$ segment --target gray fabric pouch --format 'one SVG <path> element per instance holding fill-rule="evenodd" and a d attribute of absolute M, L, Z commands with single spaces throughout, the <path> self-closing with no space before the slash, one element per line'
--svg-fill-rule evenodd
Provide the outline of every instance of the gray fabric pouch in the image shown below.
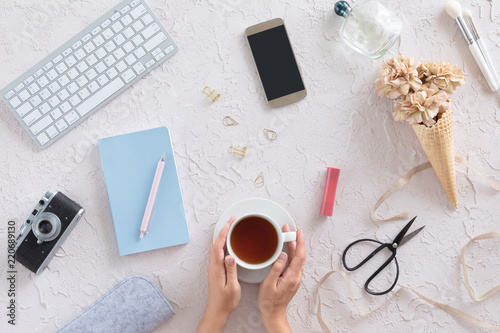
<path fill-rule="evenodd" d="M 174 315 L 175 311 L 170 303 L 152 281 L 145 277 L 140 275 L 133 275 L 126 278 L 120 282 L 89 307 L 87 308 L 71 321 L 61 328 L 57 333 L 94 333 L 101 332 L 111 333 L 115 332 L 120 333 L 145 333 L 153 330 L 166 320 Z"/>

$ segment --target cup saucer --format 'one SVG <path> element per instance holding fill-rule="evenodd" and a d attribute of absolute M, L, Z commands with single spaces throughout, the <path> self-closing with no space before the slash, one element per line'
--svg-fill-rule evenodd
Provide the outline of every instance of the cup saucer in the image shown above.
<path fill-rule="evenodd" d="M 294 221 L 290 214 L 280 205 L 272 201 L 261 198 L 250 198 L 237 202 L 225 210 L 220 216 L 215 226 L 213 239 L 214 241 L 231 216 L 240 216 L 252 213 L 260 213 L 269 216 L 277 222 L 282 227 L 285 223 L 290 226 L 291 231 L 296 231 L 297 229 Z M 238 266 L 238 280 L 249 283 L 260 283 L 267 275 L 270 270 L 271 266 L 258 270 L 251 270 Z M 288 253 L 288 247 L 286 242 L 283 247 L 283 252 Z"/>

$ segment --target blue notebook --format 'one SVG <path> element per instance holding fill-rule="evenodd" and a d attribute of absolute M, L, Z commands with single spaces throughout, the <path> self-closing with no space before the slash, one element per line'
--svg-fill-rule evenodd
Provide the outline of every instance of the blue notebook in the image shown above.
<path fill-rule="evenodd" d="M 100 152 L 120 256 L 187 243 L 190 239 L 176 167 L 170 133 L 166 126 L 153 129 L 101 139 L 99 141 Z M 166 157 L 165 165 L 158 190 L 148 233 L 141 240 L 140 235 L 140 228 L 157 166 L 158 162 L 164 153 Z"/>

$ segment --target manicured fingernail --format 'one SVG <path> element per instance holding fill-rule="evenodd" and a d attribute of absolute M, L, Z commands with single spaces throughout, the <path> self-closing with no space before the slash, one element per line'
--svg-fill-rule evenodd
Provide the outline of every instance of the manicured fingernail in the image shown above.
<path fill-rule="evenodd" d="M 282 261 L 286 261 L 287 256 L 286 253 L 283 252 L 279 255 L 278 260 Z"/>
<path fill-rule="evenodd" d="M 226 257 L 225 260 L 226 264 L 232 265 L 234 262 L 234 258 L 230 257 Z"/>

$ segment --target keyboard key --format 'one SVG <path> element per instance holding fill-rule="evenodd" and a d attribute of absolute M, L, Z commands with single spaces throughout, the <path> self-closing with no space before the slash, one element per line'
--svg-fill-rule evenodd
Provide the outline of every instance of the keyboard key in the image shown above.
<path fill-rule="evenodd" d="M 40 86 L 41 87 L 43 88 L 45 86 L 49 83 L 49 80 L 44 76 L 37 81 Z M 52 72 L 54 73 L 57 78 L 57 75 L 54 70 L 52 70 L 46 75 L 48 76 L 52 76 Z M 52 81 L 52 78 L 51 79 Z"/>
<path fill-rule="evenodd" d="M 72 45 L 73 49 L 77 50 L 75 49 L 77 49 L 83 44 L 82 41 L 78 41 L 76 42 Z"/>
<path fill-rule="evenodd" d="M 86 34 L 82 39 L 82 40 L 84 43 L 90 40 L 92 36 L 90 35 L 92 34 Z"/>
<path fill-rule="evenodd" d="M 36 107 L 37 106 L 42 102 L 42 101 L 39 96 L 34 96 L 36 97 L 33 97 L 30 101 L 32 105 Z"/>
<path fill-rule="evenodd" d="M 109 80 L 106 76 L 106 75 L 102 74 L 104 75 L 101 75 L 98 79 L 97 77 L 97 82 L 102 86 L 109 82 Z"/>
<path fill-rule="evenodd" d="M 129 65 L 133 65 L 131 64 L 135 63 L 136 59 L 134 55 L 133 54 L 129 54 L 125 59 L 125 60 L 128 64 Z"/>
<path fill-rule="evenodd" d="M 87 58 L 86 60 L 89 65 L 89 66 L 93 66 L 98 60 L 95 56 L 95 55 L 92 54 L 92 55 Z"/>
<path fill-rule="evenodd" d="M 81 62 L 77 65 L 77 69 L 82 73 L 88 69 L 89 68 L 87 64 L 85 62 Z"/>
<path fill-rule="evenodd" d="M 75 111 L 71 111 L 71 112 L 67 114 L 64 118 L 68 123 L 70 125 L 71 125 L 76 122 L 79 118 L 79 117 Z"/>
<path fill-rule="evenodd" d="M 81 101 L 81 99 L 77 96 L 79 95 L 73 95 L 69 100 L 72 105 L 74 106 L 78 105 Z"/>
<path fill-rule="evenodd" d="M 128 66 L 126 65 L 124 61 L 121 61 L 117 63 L 115 67 L 117 68 L 119 72 L 123 72 Z"/>
<path fill-rule="evenodd" d="M 136 35 L 132 40 L 136 46 L 138 46 L 144 42 L 144 40 L 140 35 Z"/>
<path fill-rule="evenodd" d="M 41 145 L 44 145 L 49 142 L 49 139 L 45 133 L 43 133 L 37 136 L 37 140 L 39 141 Z"/>
<path fill-rule="evenodd" d="M 99 33 L 102 29 L 99 27 L 97 27 L 93 29 L 92 32 L 92 33 L 94 36 Z"/>
<path fill-rule="evenodd" d="M 124 14 L 130 10 L 130 6 L 126 5 L 128 6 L 123 7 L 120 11 L 121 14 Z"/>
<path fill-rule="evenodd" d="M 152 21 L 153 23 L 153 19 L 149 13 L 143 17 L 142 20 L 143 21 L 145 25 L 149 25 Z"/>
<path fill-rule="evenodd" d="M 51 112 L 52 117 L 57 120 L 59 118 L 62 116 L 62 112 L 58 109 L 60 108 L 56 108 L 55 110 Z"/>
<path fill-rule="evenodd" d="M 78 113 L 83 116 L 92 110 L 97 106 L 106 100 L 110 96 L 116 92 L 125 85 L 119 76 L 112 81 L 106 86 L 104 88 L 97 92 L 79 106 L 77 108 Z"/>
<path fill-rule="evenodd" d="M 53 80 L 57 78 L 58 75 L 56 71 L 52 69 L 46 75 L 49 80 Z M 43 86 L 41 82 L 39 81 L 43 79 L 43 77 L 38 81 L 41 86 Z M 61 63 L 57 66 L 62 65 L 65 67 L 67 67 L 63 64 L 65 63 Z M 48 81 L 47 82 L 48 84 Z"/>
<path fill-rule="evenodd" d="M 16 96 L 10 100 L 10 104 L 11 104 L 13 108 L 15 108 L 21 104 L 21 103 L 20 99 Z"/>
<path fill-rule="evenodd" d="M 57 80 L 61 86 L 63 86 L 67 85 L 70 81 L 66 75 L 63 75 Z"/>
<path fill-rule="evenodd" d="M 85 86 L 88 82 L 87 78 L 83 75 L 79 77 L 76 81 L 80 87 L 81 87 Z"/>
<path fill-rule="evenodd" d="M 111 20 L 108 19 L 102 23 L 101 26 L 103 29 L 107 27 L 111 24 Z"/>
<path fill-rule="evenodd" d="M 54 81 L 53 83 L 49 85 L 49 89 L 50 89 L 52 93 L 55 93 L 60 90 L 60 85 L 56 82 Z"/>
<path fill-rule="evenodd" d="M 94 69 L 90 69 L 90 70 L 86 72 L 86 77 L 87 75 L 88 80 L 93 80 L 97 75 L 96 71 Z"/>
<path fill-rule="evenodd" d="M 90 53 L 95 50 L 96 47 L 95 46 L 92 42 L 87 43 L 84 47 L 85 51 L 88 53 Z"/>
<path fill-rule="evenodd" d="M 106 52 L 103 48 L 99 48 L 95 53 L 99 59 L 101 59 L 106 56 L 107 53 Z"/>
<path fill-rule="evenodd" d="M 112 41 L 108 41 L 110 42 L 107 42 L 104 46 L 108 52 L 112 52 L 116 47 L 116 44 Z"/>
<path fill-rule="evenodd" d="M 165 34 L 162 32 L 160 32 L 151 39 L 144 44 L 144 48 L 146 49 L 147 53 L 156 47 L 167 38 Z"/>
<path fill-rule="evenodd" d="M 25 104 L 18 108 L 16 111 L 20 117 L 23 117 L 30 112 L 33 108 L 30 103 L 25 103 Z"/>
<path fill-rule="evenodd" d="M 92 81 L 94 82 L 89 83 L 88 87 L 92 93 L 93 92 L 94 92 L 99 89 L 99 85 L 96 81 Z"/>
<path fill-rule="evenodd" d="M 59 99 L 64 100 L 66 100 L 70 95 L 66 89 L 62 89 L 64 90 L 61 90 L 58 94 Z"/>
<path fill-rule="evenodd" d="M 37 78 L 43 74 L 43 69 L 40 69 L 38 70 L 34 73 L 34 77 Z"/>
<path fill-rule="evenodd" d="M 98 47 L 104 43 L 105 42 L 102 36 L 97 36 L 93 41 L 97 47 Z"/>
<path fill-rule="evenodd" d="M 34 81 L 34 80 L 33 76 L 29 76 L 28 78 L 24 80 L 24 84 L 27 86 L 28 85 L 33 81 Z"/>
<path fill-rule="evenodd" d="M 70 94 L 74 94 L 78 89 L 78 85 L 74 82 L 71 82 L 68 86 L 68 90 Z"/>
<path fill-rule="evenodd" d="M 134 53 L 137 58 L 137 59 L 141 59 L 145 54 L 146 56 L 146 53 L 142 47 L 139 47 Z"/>
<path fill-rule="evenodd" d="M 161 29 L 159 27 L 156 22 L 143 30 L 142 34 L 145 39 L 149 39 L 151 37 L 157 32 Z"/>
<path fill-rule="evenodd" d="M 31 130 L 31 132 L 35 135 L 37 135 L 39 133 L 52 123 L 52 118 L 49 116 L 51 115 L 47 115 L 29 129 Z"/>
<path fill-rule="evenodd" d="M 50 138 L 53 138 L 59 134 L 59 133 L 55 127 L 53 126 L 51 126 L 47 128 L 46 132 Z"/>
<path fill-rule="evenodd" d="M 140 3 L 140 0 L 137 0 L 133 1 L 130 3 L 131 7 L 135 7 L 136 5 Z"/>
<path fill-rule="evenodd" d="M 136 76 L 132 70 L 133 69 L 128 69 L 128 70 L 124 72 L 121 76 L 125 81 L 127 83 L 134 79 Z"/>
<path fill-rule="evenodd" d="M 39 112 L 40 111 L 44 114 L 46 114 L 49 110 L 50 112 L 51 108 L 47 103 L 43 103 L 39 108 Z"/>
<path fill-rule="evenodd" d="M 122 24 L 125 26 L 126 26 L 133 22 L 133 19 L 129 16 L 131 15 L 128 15 L 124 16 L 121 20 Z"/>
<path fill-rule="evenodd" d="M 10 90 L 5 96 L 6 99 L 9 99 L 15 95 L 15 92 L 12 90 Z"/>
<path fill-rule="evenodd" d="M 141 62 L 136 63 L 133 67 L 133 68 L 136 72 L 138 75 L 145 71 L 145 67 L 143 66 Z"/>
<path fill-rule="evenodd" d="M 167 54 L 167 55 L 174 50 L 174 47 L 175 46 L 172 45 L 168 46 L 165 50 L 165 54 Z"/>
<path fill-rule="evenodd" d="M 68 68 L 65 64 L 61 62 L 61 63 L 56 66 L 56 70 L 61 74 L 67 70 Z"/>
<path fill-rule="evenodd" d="M 51 95 L 50 91 L 46 88 L 42 90 L 39 95 L 41 95 L 39 96 L 45 100 L 51 96 Z"/>
<path fill-rule="evenodd" d="M 55 123 L 56 127 L 62 132 L 63 131 L 67 128 L 68 128 L 68 126 L 66 122 L 62 119 L 61 119 Z"/>
<path fill-rule="evenodd" d="M 48 70 L 53 67 L 53 63 L 51 62 L 47 63 L 43 68 L 44 70 Z"/>
<path fill-rule="evenodd" d="M 134 19 L 138 19 L 141 16 L 147 11 L 145 7 L 141 4 L 130 12 L 130 13 Z"/>
<path fill-rule="evenodd" d="M 112 56 L 114 55 L 110 55 L 104 59 L 104 61 L 108 67 L 113 65 L 116 61 L 114 57 Z"/>
<path fill-rule="evenodd" d="M 106 66 L 103 62 L 99 62 L 95 67 L 95 69 L 99 72 L 97 73 L 101 73 L 105 71 L 106 70 Z"/>
<path fill-rule="evenodd" d="M 153 65 L 154 65 L 155 61 L 154 59 L 150 59 L 146 64 L 146 67 L 149 68 Z"/>
<path fill-rule="evenodd" d="M 52 107 L 56 107 L 60 102 L 59 98 L 56 96 L 52 96 L 48 101 Z"/>
<path fill-rule="evenodd" d="M 113 31 L 109 28 L 104 31 L 103 31 L 102 35 L 106 40 L 110 39 L 114 35 Z"/>
<path fill-rule="evenodd" d="M 71 108 L 71 107 L 68 101 L 65 102 L 59 106 L 60 110 L 64 113 L 67 113 Z"/>
<path fill-rule="evenodd" d="M 68 56 L 72 51 L 72 50 L 73 49 L 69 48 L 65 50 L 62 55 L 64 56 Z"/>
<path fill-rule="evenodd" d="M 115 21 L 122 15 L 118 12 L 116 12 L 111 18 L 112 21 Z"/>
<path fill-rule="evenodd" d="M 165 57 L 165 54 L 162 52 L 159 53 L 159 54 L 155 56 L 156 61 L 158 61 L 164 57 Z"/>
<path fill-rule="evenodd" d="M 117 22 L 112 25 L 112 28 L 116 34 L 117 33 L 120 32 L 122 29 L 123 31 L 123 24 L 122 26 L 121 22 Z"/>
<path fill-rule="evenodd" d="M 53 63 L 56 64 L 63 59 L 63 56 L 61 55 L 56 56 L 53 60 Z"/>
<path fill-rule="evenodd" d="M 130 38 L 135 34 L 132 28 L 129 27 L 125 29 L 123 33 L 128 40 Z"/>
<path fill-rule="evenodd" d="M 77 70 L 74 68 L 70 69 L 67 73 L 67 74 L 71 80 L 75 79 L 79 74 Z"/>
<path fill-rule="evenodd" d="M 126 53 L 130 53 L 134 48 L 133 44 L 130 41 L 128 42 L 123 45 L 123 49 L 124 49 Z"/>
<path fill-rule="evenodd" d="M 124 35 L 120 34 L 118 35 L 113 39 L 117 45 L 120 45 L 126 41 L 126 39 L 122 36 Z"/>
<path fill-rule="evenodd" d="M 24 101 L 26 100 L 30 97 L 30 93 L 26 90 L 24 90 L 19 93 L 19 96 L 23 102 Z"/>
<path fill-rule="evenodd" d="M 112 69 L 109 69 L 106 73 L 110 79 L 112 79 L 118 75 L 118 73 L 116 69 L 114 68 L 110 68 Z"/>
<path fill-rule="evenodd" d="M 22 83 L 19 84 L 13 89 L 17 92 L 21 91 L 24 87 L 24 84 Z"/>
<path fill-rule="evenodd" d="M 115 57 L 115 58 L 119 60 L 120 59 L 124 56 L 125 56 L 125 52 L 120 48 L 118 49 L 113 53 Z"/>
<path fill-rule="evenodd" d="M 34 94 L 41 89 L 39 87 L 36 83 L 34 83 L 28 87 L 28 91 L 29 90 L 31 94 Z"/>
<path fill-rule="evenodd" d="M 77 61 L 73 55 L 71 56 L 70 56 L 65 60 L 67 61 L 65 61 L 69 68 L 70 67 L 71 67 L 76 64 Z"/>
<path fill-rule="evenodd" d="M 84 49 L 80 49 L 76 51 L 74 55 L 78 60 L 82 60 L 86 55 L 86 51 L 85 53 Z"/>
<path fill-rule="evenodd" d="M 83 88 L 78 94 L 82 100 L 83 100 L 90 96 L 90 92 L 85 88 Z"/>
<path fill-rule="evenodd" d="M 144 28 L 144 24 L 140 21 L 137 21 L 132 25 L 137 32 L 139 32 Z"/>
<path fill-rule="evenodd" d="M 23 120 L 27 126 L 31 126 L 34 122 L 42 117 L 42 115 L 38 110 L 34 110 L 36 111 L 32 112 L 23 119 Z"/>

